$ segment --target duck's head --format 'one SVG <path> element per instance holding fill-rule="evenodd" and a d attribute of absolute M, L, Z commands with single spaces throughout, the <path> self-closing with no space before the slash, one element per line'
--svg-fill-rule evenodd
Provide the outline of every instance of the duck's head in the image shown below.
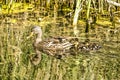
<path fill-rule="evenodd" d="M 31 32 L 30 36 L 27 37 L 27 39 L 33 36 L 34 34 L 38 36 L 37 37 L 41 38 L 42 36 L 42 30 L 40 26 L 35 26 L 32 28 L 32 32 Z"/>
<path fill-rule="evenodd" d="M 42 30 L 40 26 L 35 26 L 32 28 L 32 32 L 35 34 L 42 34 Z"/>

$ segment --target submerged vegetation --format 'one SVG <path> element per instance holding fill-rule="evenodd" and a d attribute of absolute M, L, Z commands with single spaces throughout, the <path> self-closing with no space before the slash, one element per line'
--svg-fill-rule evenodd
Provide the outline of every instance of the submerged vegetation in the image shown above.
<path fill-rule="evenodd" d="M 120 78 L 120 22 L 120 0 L 64 0 L 1 0 L 0 3 L 0 80 L 119 80 Z M 81 51 L 76 55 L 72 55 L 65 57 L 61 59 L 57 59 L 51 56 L 42 53 L 42 57 L 41 61 L 39 65 L 33 65 L 30 61 L 31 57 L 36 54 L 33 47 L 33 44 L 35 37 L 27 38 L 29 35 L 33 26 L 34 25 L 38 25 L 42 27 L 43 33 L 43 40 L 52 36 L 69 36 L 78 38 L 79 41 L 87 43 L 91 42 L 95 42 L 99 43 L 102 47 L 99 51 Z"/>

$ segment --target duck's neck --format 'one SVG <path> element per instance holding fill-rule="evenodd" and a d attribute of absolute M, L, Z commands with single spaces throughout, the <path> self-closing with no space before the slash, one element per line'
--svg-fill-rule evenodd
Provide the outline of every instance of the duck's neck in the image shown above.
<path fill-rule="evenodd" d="M 42 34 L 40 33 L 41 34 L 37 34 L 37 37 L 35 41 L 35 45 L 42 41 Z"/>

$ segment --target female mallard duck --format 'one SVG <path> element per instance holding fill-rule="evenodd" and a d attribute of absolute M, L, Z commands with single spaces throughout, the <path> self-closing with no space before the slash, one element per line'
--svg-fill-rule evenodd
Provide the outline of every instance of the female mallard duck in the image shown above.
<path fill-rule="evenodd" d="M 75 54 L 77 54 L 72 52 L 74 51 L 75 53 L 77 49 L 77 52 L 80 52 L 82 50 L 88 50 L 86 51 L 92 50 L 96 50 L 100 48 L 95 44 L 94 43 L 87 45 L 83 43 L 79 42 L 77 38 L 72 39 L 70 38 L 59 37 L 55 37 L 50 39 L 42 40 L 42 31 L 41 27 L 37 26 L 34 26 L 32 30 L 32 35 L 33 33 L 36 34 L 36 38 L 34 43 L 33 45 L 36 53 L 35 55 L 31 60 L 34 65 L 36 65 L 40 63 L 41 59 L 41 52 L 42 52 L 55 57 L 60 58 L 63 56 L 61 55 Z"/>
<path fill-rule="evenodd" d="M 52 56 L 59 58 L 63 55 L 65 55 L 62 53 L 67 53 L 65 54 L 69 53 L 69 51 L 71 47 L 73 44 L 69 42 L 66 38 L 61 37 L 57 37 L 45 40 L 42 40 L 42 31 L 41 27 L 37 26 L 34 26 L 32 30 L 32 35 L 33 33 L 36 34 L 36 39 L 33 45 L 36 53 L 36 55 L 31 59 L 32 63 L 36 65 L 39 64 L 39 63 L 41 59 L 41 52 L 45 53 Z"/>

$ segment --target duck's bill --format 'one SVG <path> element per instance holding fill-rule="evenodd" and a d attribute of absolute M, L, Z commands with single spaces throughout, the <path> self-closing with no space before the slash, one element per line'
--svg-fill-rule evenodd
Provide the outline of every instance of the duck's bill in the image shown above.
<path fill-rule="evenodd" d="M 34 33 L 35 32 L 31 32 L 31 34 L 26 38 L 28 39 L 32 37 Z"/>

